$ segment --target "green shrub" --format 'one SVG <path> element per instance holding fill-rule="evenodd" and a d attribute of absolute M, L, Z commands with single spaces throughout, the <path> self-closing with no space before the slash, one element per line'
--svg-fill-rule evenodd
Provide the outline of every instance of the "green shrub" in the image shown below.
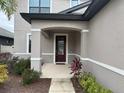
<path fill-rule="evenodd" d="M 8 66 L 7 67 L 9 73 L 13 73 L 14 71 L 14 66 L 16 63 L 18 59 L 18 57 L 13 57 L 13 59 L 5 60 L 0 60 L 0 64 L 4 64 Z"/>
<path fill-rule="evenodd" d="M 88 73 L 84 72 L 81 76 L 80 74 L 79 82 L 81 86 L 85 89 L 86 93 L 112 93 L 112 91 L 106 88 L 105 88 L 96 82 L 96 80 L 94 76 L 90 73 Z"/>
<path fill-rule="evenodd" d="M 7 64 L 9 73 L 14 73 L 14 67 L 15 65 L 18 61 L 19 60 L 18 57 L 13 57 L 11 60 L 7 61 Z"/>
<path fill-rule="evenodd" d="M 14 66 L 14 70 L 15 74 L 19 75 L 23 75 L 21 74 L 23 73 L 25 69 L 30 68 L 30 59 L 20 59 Z"/>
<path fill-rule="evenodd" d="M 8 78 L 8 76 L 7 65 L 0 65 L 0 84 L 5 82 Z"/>
<path fill-rule="evenodd" d="M 25 70 L 22 75 L 23 80 L 22 81 L 23 85 L 27 85 L 33 83 L 33 82 L 38 80 L 40 77 L 40 73 L 36 71 L 28 69 L 25 69 Z"/>

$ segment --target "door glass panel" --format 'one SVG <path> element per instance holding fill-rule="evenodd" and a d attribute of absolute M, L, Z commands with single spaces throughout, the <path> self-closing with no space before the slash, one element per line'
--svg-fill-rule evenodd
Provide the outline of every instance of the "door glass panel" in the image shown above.
<path fill-rule="evenodd" d="M 58 41 L 58 55 L 64 55 L 64 42 L 65 41 L 62 40 Z"/>

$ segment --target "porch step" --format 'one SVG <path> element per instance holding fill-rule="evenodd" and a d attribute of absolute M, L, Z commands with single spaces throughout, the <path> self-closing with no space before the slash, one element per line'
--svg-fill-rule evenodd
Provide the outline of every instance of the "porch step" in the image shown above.
<path fill-rule="evenodd" d="M 52 79 L 51 85 L 50 88 L 49 93 L 75 93 L 72 83 L 70 80 L 71 79 Z"/>

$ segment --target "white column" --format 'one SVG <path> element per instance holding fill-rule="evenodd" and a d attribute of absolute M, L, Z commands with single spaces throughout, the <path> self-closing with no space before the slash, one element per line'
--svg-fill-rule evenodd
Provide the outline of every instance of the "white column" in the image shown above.
<path fill-rule="evenodd" d="M 41 72 L 41 58 L 42 60 L 41 55 L 41 30 L 39 29 L 31 29 L 32 35 L 32 40 L 31 53 L 31 69 L 35 69 L 34 70 L 39 72 L 40 70 Z"/>
<path fill-rule="evenodd" d="M 81 33 L 81 57 L 85 57 L 83 58 L 87 57 L 87 35 L 89 31 L 87 30 L 82 30 Z"/>

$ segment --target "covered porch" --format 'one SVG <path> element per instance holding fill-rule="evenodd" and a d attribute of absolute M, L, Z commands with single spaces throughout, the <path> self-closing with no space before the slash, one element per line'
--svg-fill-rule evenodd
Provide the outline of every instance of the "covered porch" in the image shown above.
<path fill-rule="evenodd" d="M 51 21 L 53 20 L 45 21 L 38 21 L 34 20 L 36 21 L 32 22 L 32 27 L 31 32 L 32 36 L 31 59 L 31 68 L 37 71 L 42 71 L 43 73 L 44 69 L 43 68 L 47 69 L 44 71 L 48 72 L 50 68 L 52 70 L 54 67 L 52 68 L 53 64 L 54 66 L 57 64 L 56 68 L 58 68 L 58 71 L 59 71 L 59 68 L 63 67 L 64 64 L 66 68 L 70 63 L 71 63 L 74 58 L 75 57 L 76 57 L 80 58 L 81 56 L 85 57 L 86 55 L 86 39 L 88 30 L 87 29 L 87 24 L 86 22 L 76 21 L 75 22 L 71 21 Z M 59 72 L 54 71 L 53 69 L 53 72 L 59 73 L 58 74 L 64 71 L 64 69 L 63 70 Z M 68 73 L 69 72 L 70 74 L 70 71 L 69 70 L 65 71 Z M 45 68 L 47 67 L 52 66 L 49 68 Z M 49 72 L 46 74 L 50 74 Z M 47 64 L 50 63 L 49 65 Z M 62 77 L 61 74 L 60 76 Z M 71 76 L 66 76 L 69 77 Z"/>

